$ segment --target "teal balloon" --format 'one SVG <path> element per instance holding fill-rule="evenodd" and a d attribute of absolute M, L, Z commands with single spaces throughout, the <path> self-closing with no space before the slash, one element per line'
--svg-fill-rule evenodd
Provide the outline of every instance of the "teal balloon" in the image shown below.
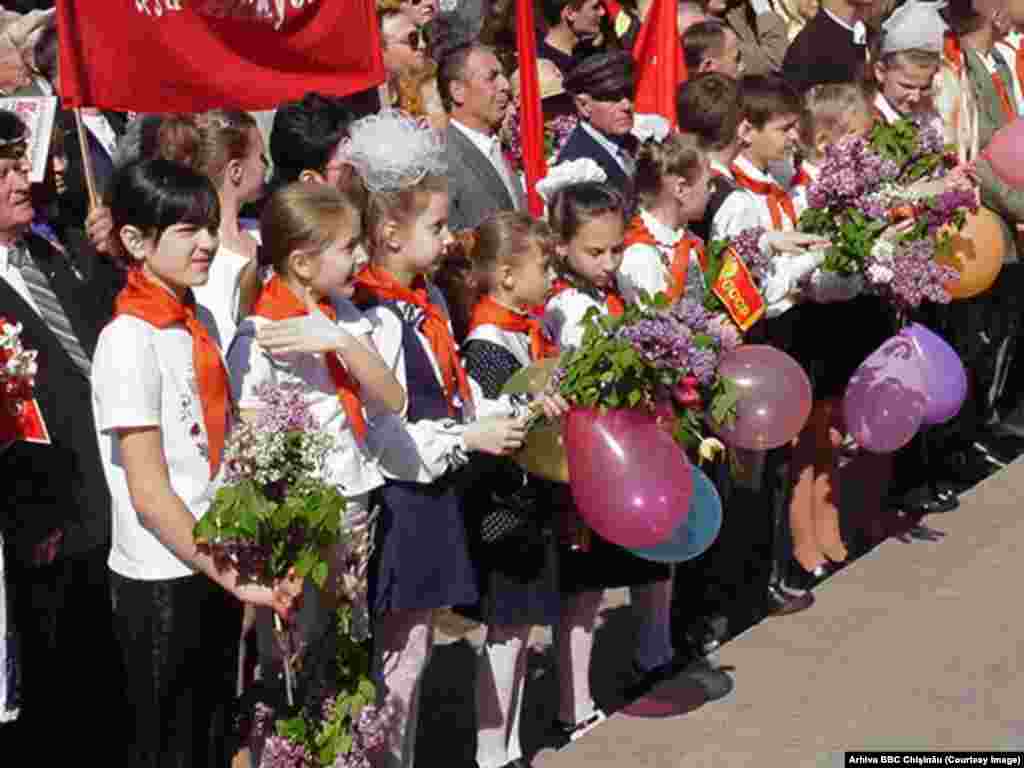
<path fill-rule="evenodd" d="M 723 511 L 721 499 L 716 488 L 706 474 L 695 465 L 691 465 L 693 481 L 693 490 L 689 510 L 683 522 L 675 528 L 670 538 L 666 541 L 651 547 L 643 548 L 630 548 L 630 552 L 644 559 L 662 563 L 678 563 L 688 561 L 704 553 L 718 537 L 721 528 Z"/>

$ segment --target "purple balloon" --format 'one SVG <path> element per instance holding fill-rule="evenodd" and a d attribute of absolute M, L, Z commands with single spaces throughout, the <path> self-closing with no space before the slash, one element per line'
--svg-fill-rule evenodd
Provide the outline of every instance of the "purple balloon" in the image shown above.
<path fill-rule="evenodd" d="M 635 409 L 614 409 L 601 413 L 594 409 L 572 408 L 565 419 L 565 444 L 572 495 L 581 516 L 599 535 L 611 542 L 627 548 L 651 547 L 666 541 L 687 515 L 693 490 L 692 470 L 685 453 L 649 412 Z"/>
<path fill-rule="evenodd" d="M 894 336 L 885 342 L 857 368 L 846 389 L 843 408 L 847 428 L 862 448 L 875 453 L 891 453 L 908 444 L 921 426 L 928 402 L 922 366 L 913 341 L 903 336 Z"/>
<path fill-rule="evenodd" d="M 733 446 L 753 450 L 767 450 L 781 446 L 791 441 L 801 432 L 809 417 L 812 405 L 811 384 L 804 370 L 792 357 L 773 347 L 765 345 L 742 345 L 723 355 L 719 367 L 720 375 L 732 379 L 739 391 L 735 421 L 731 426 L 720 425 L 712 421 L 712 426 L 725 442 Z"/>
<path fill-rule="evenodd" d="M 961 359 L 954 349 L 942 338 L 927 328 L 917 323 L 913 323 L 899 332 L 913 341 L 922 366 L 927 400 L 923 424 L 934 425 L 946 423 L 958 414 L 966 398 L 968 385 L 966 370 Z"/>

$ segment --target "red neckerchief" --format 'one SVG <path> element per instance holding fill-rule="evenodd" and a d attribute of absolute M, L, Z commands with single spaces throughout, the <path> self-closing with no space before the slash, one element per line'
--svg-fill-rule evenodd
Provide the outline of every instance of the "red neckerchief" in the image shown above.
<path fill-rule="evenodd" d="M 1022 88 L 1024 88 L 1024 40 L 1022 40 L 1020 46 L 1015 51 L 1015 71 L 1019 82 Z"/>
<path fill-rule="evenodd" d="M 943 58 L 956 74 L 960 74 L 964 65 L 964 57 L 959 38 L 951 31 L 947 30 L 944 35 L 943 50 Z"/>
<path fill-rule="evenodd" d="M 788 217 L 795 229 L 797 222 L 795 207 L 791 199 L 782 187 L 775 183 L 759 181 L 745 174 L 735 163 L 731 168 L 737 184 L 762 197 L 766 197 L 773 227 L 777 231 L 782 230 L 782 220 L 783 212 Z"/>
<path fill-rule="evenodd" d="M 612 317 L 620 317 L 624 314 L 625 302 L 614 286 L 608 289 L 594 289 L 605 298 L 605 305 L 608 312 Z M 554 297 L 563 292 L 570 289 L 577 289 L 574 285 L 564 278 L 557 278 L 554 283 L 551 290 L 550 297 Z"/>
<path fill-rule="evenodd" d="M 356 276 L 357 289 L 382 301 L 400 301 L 417 307 L 424 312 L 418 328 L 427 339 L 442 375 L 443 384 L 450 413 L 454 414 L 456 410 L 455 397 L 459 396 L 464 404 L 468 405 L 473 401 L 464 368 L 458 356 L 456 344 L 451 332 L 447 316 L 443 309 L 430 301 L 425 278 L 419 274 L 414 280 L 411 288 L 404 287 L 387 271 L 374 265 L 367 265 Z"/>
<path fill-rule="evenodd" d="M 1009 122 L 1015 120 L 1017 116 L 1012 97 L 1011 96 L 1007 84 L 1000 75 L 998 65 L 991 74 L 992 82 L 1000 101 L 1004 114 Z M 993 53 L 993 56 L 998 55 Z"/>
<path fill-rule="evenodd" d="M 959 40 L 952 31 L 947 31 L 944 36 L 943 57 L 958 76 L 962 71 L 965 63 L 965 57 Z M 993 86 L 997 93 L 1004 113 L 1008 120 L 1015 120 L 1017 115 L 1006 84 L 999 75 L 997 66 L 990 76 Z M 1019 71 L 1021 58 L 1018 50 L 1017 62 Z"/>
<path fill-rule="evenodd" d="M 550 357 L 555 357 L 559 354 L 558 346 L 551 341 L 545 333 L 540 320 L 533 316 L 515 311 L 502 305 L 490 296 L 485 294 L 473 307 L 469 325 L 469 332 L 482 325 L 493 325 L 507 332 L 525 334 L 529 336 L 531 361 L 535 362 Z"/>
<path fill-rule="evenodd" d="M 685 292 L 691 252 L 695 249 L 702 270 L 707 270 L 707 260 L 703 245 L 698 239 L 688 234 L 684 234 L 674 247 L 672 260 L 668 266 L 671 274 L 671 283 L 666 291 L 669 300 L 674 302 L 682 298 Z M 643 221 L 641 216 L 637 215 L 632 220 L 625 237 L 625 244 L 627 248 L 634 244 L 645 244 L 657 248 L 658 242 Z"/>
<path fill-rule="evenodd" d="M 808 188 L 813 182 L 813 180 L 801 163 L 801 165 L 791 182 L 791 188 L 802 187 Z"/>
<path fill-rule="evenodd" d="M 305 305 L 278 275 L 274 275 L 263 287 L 253 306 L 252 314 L 274 321 L 284 320 L 307 315 L 308 311 Z M 337 396 L 355 435 L 361 440 L 365 438 L 367 427 L 359 394 L 359 384 L 351 376 L 339 359 L 336 353 L 324 354 L 324 359 L 337 392 Z M 318 301 L 318 308 L 332 321 L 336 321 L 336 313 L 329 298 L 325 297 Z"/>
<path fill-rule="evenodd" d="M 204 421 L 209 442 L 208 457 L 211 479 L 215 476 L 220 465 L 227 431 L 230 394 L 228 374 L 224 367 L 219 348 L 207 329 L 197 318 L 195 301 L 191 291 L 187 292 L 185 302 L 180 301 L 167 290 L 147 277 L 140 268 L 133 268 L 127 272 L 126 284 L 117 297 L 115 305 L 115 316 L 128 315 L 136 317 L 160 329 L 183 323 L 192 338 L 194 366 Z"/>

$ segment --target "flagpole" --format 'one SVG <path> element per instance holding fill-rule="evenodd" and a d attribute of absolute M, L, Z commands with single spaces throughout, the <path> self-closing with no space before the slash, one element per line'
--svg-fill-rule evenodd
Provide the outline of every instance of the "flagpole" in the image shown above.
<path fill-rule="evenodd" d="M 85 177 L 89 201 L 89 207 L 90 211 L 97 207 L 98 201 L 94 171 L 85 127 L 81 115 L 80 107 L 73 109 L 82 160 L 83 172 Z"/>

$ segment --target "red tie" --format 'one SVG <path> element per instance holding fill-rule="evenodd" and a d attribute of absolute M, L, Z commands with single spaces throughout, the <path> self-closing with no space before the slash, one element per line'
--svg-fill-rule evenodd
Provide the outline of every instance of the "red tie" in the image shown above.
<path fill-rule="evenodd" d="M 737 183 L 741 186 L 758 195 L 766 198 L 770 212 L 773 228 L 779 232 L 782 228 L 782 216 L 784 212 L 795 229 L 797 222 L 797 218 L 793 202 L 782 187 L 775 183 L 758 181 L 747 175 L 734 164 L 732 170 Z"/>

